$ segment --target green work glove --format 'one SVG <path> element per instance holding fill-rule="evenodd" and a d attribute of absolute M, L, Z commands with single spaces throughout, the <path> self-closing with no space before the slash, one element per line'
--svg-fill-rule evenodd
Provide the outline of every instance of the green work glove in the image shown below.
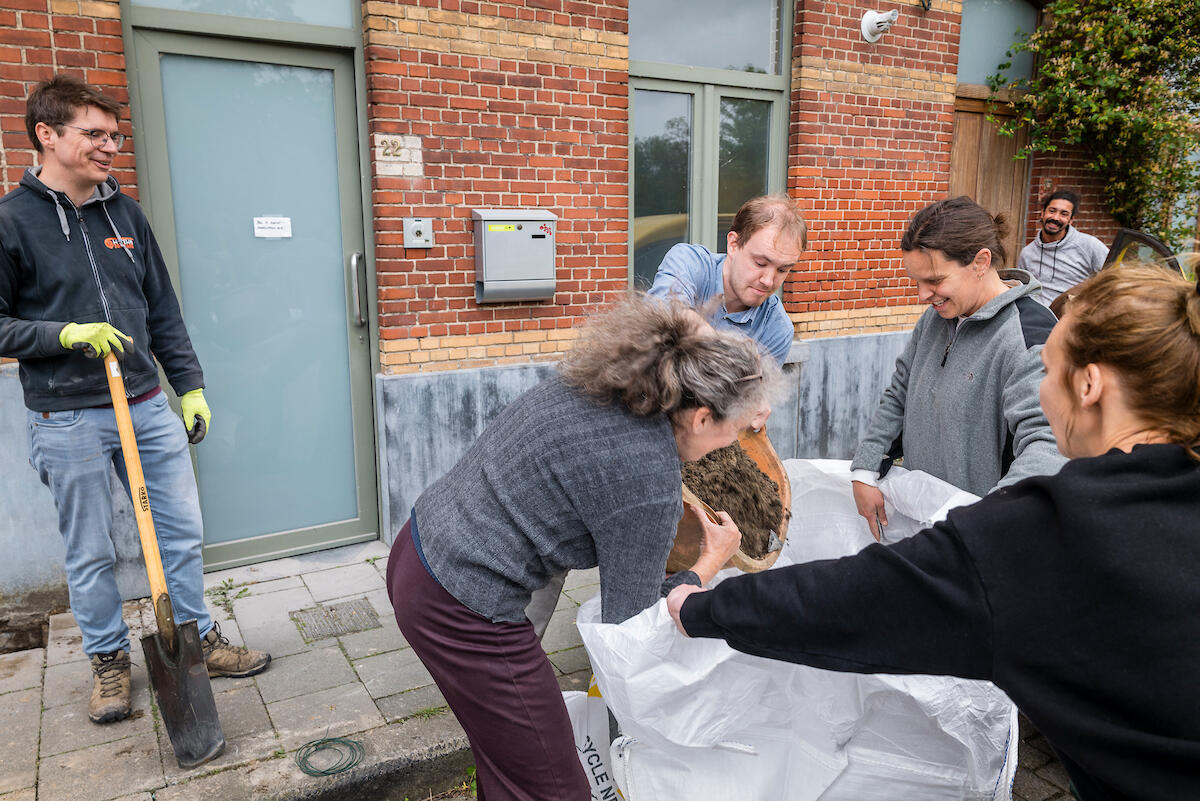
<path fill-rule="evenodd" d="M 82 350 L 86 356 L 93 358 L 105 356 L 114 348 L 124 354 L 125 348 L 122 339 L 132 344 L 132 338 L 105 322 L 83 324 L 69 323 L 63 327 L 58 338 L 64 348 Z"/>
<path fill-rule="evenodd" d="M 199 443 L 207 433 L 211 418 L 211 413 L 209 407 L 204 398 L 202 389 L 194 389 L 184 394 L 181 398 L 182 417 L 186 428 L 189 433 L 189 442 L 194 445 Z M 197 417 L 201 418 L 199 423 L 195 422 Z"/>

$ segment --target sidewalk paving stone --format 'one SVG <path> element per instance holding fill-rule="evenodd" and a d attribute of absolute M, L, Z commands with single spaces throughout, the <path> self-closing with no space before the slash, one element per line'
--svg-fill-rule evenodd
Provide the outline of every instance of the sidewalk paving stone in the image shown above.
<path fill-rule="evenodd" d="M 248 584 L 237 588 L 235 595 L 243 589 L 247 592 L 241 597 L 259 596 L 292 589 L 305 589 L 305 584 L 300 576 L 289 576 L 281 578 Z"/>
<path fill-rule="evenodd" d="M 324 737 L 338 737 L 353 734 L 384 725 L 386 721 L 361 683 L 348 684 L 300 697 L 277 702 L 269 706 L 271 718 L 279 734 L 282 747 L 290 751 L 297 749 L 309 741 Z"/>
<path fill-rule="evenodd" d="M 412 716 L 419 712 L 427 712 L 439 709 L 443 710 L 440 714 L 450 714 L 445 700 L 435 684 L 377 699 L 376 704 L 389 724 Z"/>
<path fill-rule="evenodd" d="M 389 618 L 395 621 L 395 614 L 385 585 L 385 588 L 365 593 L 365 596 L 372 604 L 381 617 Z"/>
<path fill-rule="evenodd" d="M 31 786 L 26 788 L 9 793 L 0 793 L 0 801 L 36 801 L 36 787 Z"/>
<path fill-rule="evenodd" d="M 35 688 L 41 685 L 46 652 L 45 648 L 37 648 L 0 655 L 0 695 L 14 691 Z"/>
<path fill-rule="evenodd" d="M 137 792 L 154 790 L 165 785 L 157 737 L 151 732 L 145 734 L 74 751 L 42 758 L 39 768 L 38 801 L 104 801 Z M 120 766 L 116 776 L 112 775 L 114 765 Z M 97 781 L 98 776 L 108 777 L 106 781 Z"/>
<path fill-rule="evenodd" d="M 354 681 L 357 676 L 338 646 L 329 646 L 286 657 L 273 661 L 269 669 L 255 677 L 263 700 L 268 704 L 288 698 L 310 694 Z"/>
<path fill-rule="evenodd" d="M 591 676 L 590 666 L 588 669 L 564 675 L 558 677 L 557 682 L 561 691 L 586 691 L 589 687 Z"/>
<path fill-rule="evenodd" d="M 214 696 L 222 729 L 227 740 L 244 736 L 273 731 L 272 722 L 257 687 L 248 686 L 217 693 L 214 686 Z"/>
<path fill-rule="evenodd" d="M 1031 770 L 1035 770 L 1052 761 L 1052 757 L 1029 743 L 1026 739 L 1022 738 L 1018 744 L 1018 763 L 1023 766 Z"/>
<path fill-rule="evenodd" d="M 574 613 L 565 614 L 560 613 L 552 616 L 544 634 L 542 641 L 543 648 L 548 654 L 582 645 L 582 640 L 579 633 Z"/>
<path fill-rule="evenodd" d="M 145 671 L 134 668 L 132 672 L 132 694 L 131 699 L 132 713 L 129 718 L 109 724 L 95 724 L 88 718 L 87 701 L 59 706 L 45 710 L 42 716 L 40 751 L 43 758 L 118 740 L 152 734 L 154 730 L 154 719 L 150 712 L 150 695 Z"/>
<path fill-rule="evenodd" d="M 1070 779 L 1065 769 L 1059 761 L 1053 761 L 1048 764 L 1035 771 L 1035 775 L 1044 780 L 1052 784 L 1061 790 L 1069 790 L 1070 784 Z"/>
<path fill-rule="evenodd" d="M 591 568 L 584 570 L 573 570 L 569 572 L 564 583 L 564 590 L 568 591 L 591 585 L 598 585 L 600 581 L 599 572 L 599 568 Z"/>
<path fill-rule="evenodd" d="M 46 661 L 47 666 L 83 661 L 87 658 L 83 653 L 82 634 L 76 623 L 72 614 L 68 612 L 50 616 Z"/>
<path fill-rule="evenodd" d="M 218 770 L 271 757 L 281 746 L 265 706 L 256 688 L 252 686 L 214 694 L 221 726 L 226 742 L 225 750 L 219 758 L 187 771 L 179 767 L 164 725 L 158 727 L 159 747 L 163 757 L 163 769 L 168 783 L 177 784 Z"/>
<path fill-rule="evenodd" d="M 577 605 L 581 605 L 600 593 L 600 584 L 590 584 L 583 586 L 566 589 L 565 587 L 563 595 L 571 600 Z"/>
<path fill-rule="evenodd" d="M 388 616 L 380 617 L 381 626 L 375 629 L 343 635 L 338 638 L 351 661 L 380 654 L 409 648 L 408 644 L 401 633 L 394 618 Z"/>
<path fill-rule="evenodd" d="M 261 595 L 233 599 L 233 616 L 245 635 L 246 630 L 278 625 L 282 620 L 293 626 L 288 617 L 289 612 L 302 609 L 313 608 L 318 604 L 306 587 L 302 587 Z"/>
<path fill-rule="evenodd" d="M 575 648 L 562 650 L 548 655 L 551 662 L 558 671 L 563 674 L 570 674 L 583 670 L 590 671 L 590 661 L 585 648 L 580 646 Z"/>
<path fill-rule="evenodd" d="M 331 568 L 314 572 L 305 572 L 301 577 L 315 600 L 319 602 L 325 602 L 332 599 L 348 597 L 346 593 L 351 592 L 354 597 L 361 597 L 372 591 L 384 589 L 384 581 L 371 564 L 363 563 Z"/>
<path fill-rule="evenodd" d="M 47 667 L 44 676 L 43 706 L 47 709 L 64 705 L 86 705 L 89 701 L 92 682 L 92 673 L 88 665 L 81 663 L 65 663 Z"/>
<path fill-rule="evenodd" d="M 311 650 L 288 615 L 292 611 L 315 607 L 316 603 L 305 588 L 278 591 L 280 592 L 234 600 L 234 616 L 243 644 L 248 643 L 250 647 L 268 651 L 275 658 L 297 654 Z"/>
<path fill-rule="evenodd" d="M 37 766 L 39 722 L 41 714 L 40 689 L 36 687 L 12 692 L 0 697 L 0 793 L 33 787 L 37 780 Z"/>
<path fill-rule="evenodd" d="M 322 643 L 306 643 L 293 622 L 288 618 L 284 624 L 279 622 L 253 627 L 242 627 L 241 631 L 243 643 L 255 649 L 263 650 L 271 654 L 273 659 L 301 654 L 320 646 Z"/>
<path fill-rule="evenodd" d="M 1049 801 L 1061 796 L 1061 790 L 1050 783 L 1039 778 L 1031 772 L 1019 770 L 1015 778 L 1013 789 L 1014 797 L 1018 797 L 1027 801 Z"/>
<path fill-rule="evenodd" d="M 359 679 L 373 698 L 379 698 L 433 684 L 433 679 L 412 649 L 406 649 L 357 660 L 353 664 Z"/>

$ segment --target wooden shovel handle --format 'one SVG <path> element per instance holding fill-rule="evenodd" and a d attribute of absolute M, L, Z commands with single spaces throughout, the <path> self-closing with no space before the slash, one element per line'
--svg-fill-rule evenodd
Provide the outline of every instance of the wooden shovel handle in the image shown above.
<path fill-rule="evenodd" d="M 129 483 L 131 496 L 159 630 L 168 644 L 175 644 L 174 622 L 146 486 L 128 404 L 120 364 L 111 350 L 104 358 L 104 365 L 110 391 Z"/>

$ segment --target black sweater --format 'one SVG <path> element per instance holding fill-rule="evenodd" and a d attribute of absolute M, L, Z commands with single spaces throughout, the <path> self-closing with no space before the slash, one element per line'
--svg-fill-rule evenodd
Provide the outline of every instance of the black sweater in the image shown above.
<path fill-rule="evenodd" d="M 1030 478 L 952 513 L 947 521 L 893 546 L 872 545 L 856 555 L 727 579 L 711 592 L 691 596 L 682 607 L 682 621 L 690 635 L 720 638 L 747 653 L 839 671 L 950 675 L 992 681 L 1010 696 L 1057 749 L 1083 800 L 1200 798 L 1200 465 L 1176 445 L 1147 445 L 1068 463 L 1058 475 Z"/>

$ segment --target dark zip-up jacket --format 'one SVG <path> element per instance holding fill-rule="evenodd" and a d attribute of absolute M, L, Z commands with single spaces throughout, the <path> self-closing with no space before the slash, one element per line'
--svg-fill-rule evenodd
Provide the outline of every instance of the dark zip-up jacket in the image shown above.
<path fill-rule="evenodd" d="M 66 323 L 107 322 L 134 339 L 121 361 L 127 393 L 131 398 L 149 391 L 159 384 L 156 357 L 177 395 L 204 386 L 202 370 L 188 336 L 161 252 L 140 205 L 120 192 L 116 180 L 110 176 L 83 205 L 77 208 L 65 194 L 49 189 L 37 178 L 37 170 L 28 170 L 17 188 L 0 199 L 0 356 L 18 359 L 26 406 L 33 411 L 57 411 L 106 405 L 110 400 L 106 376 L 98 360 L 63 348 L 58 337 Z"/>

